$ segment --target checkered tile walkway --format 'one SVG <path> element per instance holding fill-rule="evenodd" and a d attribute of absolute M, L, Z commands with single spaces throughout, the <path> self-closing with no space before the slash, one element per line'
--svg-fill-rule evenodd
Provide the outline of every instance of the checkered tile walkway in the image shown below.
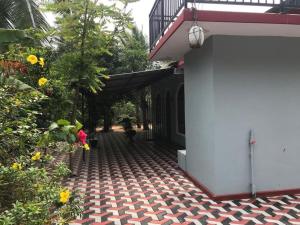
<path fill-rule="evenodd" d="M 199 189 L 192 184 L 177 167 L 176 160 L 176 151 L 170 146 L 161 144 L 157 145 L 141 142 L 129 144 L 122 133 L 109 133 L 99 135 L 99 147 L 90 151 L 85 162 L 80 163 L 79 174 L 76 178 L 70 178 L 67 182 L 70 188 L 78 190 L 85 196 L 83 205 L 84 211 L 83 216 L 72 222 L 71 225 L 88 224 L 98 225 L 103 224 L 147 224 L 151 225 L 162 224 L 235 224 L 300 224 L 300 195 L 292 196 L 282 196 L 266 198 L 259 198 L 255 200 L 224 201 L 220 202 L 213 201 Z"/>

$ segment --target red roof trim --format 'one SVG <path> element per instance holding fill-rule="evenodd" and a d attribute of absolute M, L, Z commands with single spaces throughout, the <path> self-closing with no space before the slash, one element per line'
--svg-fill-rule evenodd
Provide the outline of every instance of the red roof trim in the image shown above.
<path fill-rule="evenodd" d="M 296 25 L 300 25 L 300 15 L 292 14 L 286 14 L 264 13 L 256 13 L 234 12 L 214 11 L 210 11 L 198 10 L 197 13 L 197 17 L 199 21 L 214 22 L 220 22 L 243 23 L 252 23 L 275 24 L 283 24 Z M 193 12 L 189 9 L 185 9 L 179 16 L 175 22 L 174 22 L 166 32 L 164 36 L 162 36 L 155 48 L 151 52 L 149 58 L 152 59 L 158 52 L 161 48 L 177 30 L 185 21 L 193 21 Z"/>
<path fill-rule="evenodd" d="M 199 21 L 214 22 L 222 22 L 245 23 L 253 23 L 276 24 L 281 24 L 300 25 L 300 15 L 286 14 L 264 13 L 255 13 L 235 12 L 213 11 L 197 11 L 197 18 L 199 18 Z M 192 21 L 193 19 L 193 14 L 191 10 L 187 9 L 188 13 L 185 14 L 185 21 Z"/>
<path fill-rule="evenodd" d="M 158 43 L 155 47 L 150 53 L 150 54 L 149 58 L 152 59 L 157 53 L 160 49 L 165 43 L 176 31 L 182 24 L 185 20 L 186 16 L 186 10 L 184 10 L 179 16 L 177 19 L 166 32 L 164 36 L 162 36 Z"/>

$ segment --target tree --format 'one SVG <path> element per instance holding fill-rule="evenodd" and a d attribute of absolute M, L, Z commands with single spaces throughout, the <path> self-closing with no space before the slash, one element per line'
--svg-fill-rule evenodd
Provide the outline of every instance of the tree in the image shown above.
<path fill-rule="evenodd" d="M 148 52 L 149 48 L 145 37 L 142 32 L 137 27 L 133 27 L 131 34 L 130 32 L 123 41 L 124 51 L 121 51 L 121 56 L 120 58 L 122 62 L 121 65 L 122 65 L 119 69 L 124 72 L 134 72 L 146 70 L 152 68 L 152 63 L 148 59 Z M 141 107 L 142 113 L 142 117 L 143 129 L 148 130 L 147 107 L 146 97 L 147 93 L 146 89 L 143 89 L 135 93 L 133 101 L 135 102 L 136 108 L 136 112 L 137 122 L 139 122 L 140 115 L 139 110 Z M 138 125 L 139 128 L 139 124 Z"/>
<path fill-rule="evenodd" d="M 41 129 L 38 125 L 38 117 L 42 114 L 43 102 L 47 97 L 40 92 L 47 89 L 47 83 L 45 77 L 43 83 L 37 82 L 40 86 L 39 91 L 14 79 L 17 73 L 34 77 L 40 76 L 41 70 L 44 66 L 41 59 L 33 55 L 29 56 L 23 52 L 17 57 L 13 51 L 15 60 L 5 59 L 6 55 L 0 54 L 0 71 L 0 172 L 0 224 L 12 225 L 19 224 L 35 225 L 44 224 L 66 224 L 80 214 L 81 210 L 79 206 L 80 200 L 75 193 L 62 186 L 61 180 L 67 176 L 70 172 L 64 163 L 60 163 L 55 166 L 51 164 L 55 150 L 59 154 L 64 154 L 66 143 L 62 144 L 61 140 L 67 140 L 69 136 L 60 139 L 60 144 L 55 140 L 48 139 L 50 133 L 52 137 L 57 136 L 64 136 L 71 128 L 73 133 L 78 132 L 73 127 L 66 124 L 63 128 L 64 134 L 51 125 L 49 129 Z M 74 134 L 72 140 L 76 141 L 76 135 Z"/>
<path fill-rule="evenodd" d="M 125 73 L 128 72 L 133 72 L 142 71 L 150 68 L 151 63 L 148 59 L 148 50 L 149 48 L 145 37 L 142 31 L 140 30 L 135 26 L 134 26 L 131 31 L 127 33 L 125 37 L 121 39 L 122 43 L 122 49 L 120 52 L 120 58 L 121 64 L 119 68 L 118 67 L 119 72 Z"/>
<path fill-rule="evenodd" d="M 111 5 L 106 5 L 96 0 L 77 0 L 67 1 L 57 1 L 56 3 L 48 5 L 48 9 L 59 15 L 56 20 L 58 26 L 56 35 L 60 38 L 59 50 L 62 54 L 58 58 L 52 69 L 54 76 L 60 76 L 73 92 L 73 106 L 70 117 L 73 124 L 78 115 L 78 111 L 80 100 L 80 93 L 85 92 L 89 92 L 96 93 L 101 90 L 102 84 L 99 78 L 99 74 L 106 78 L 108 77 L 103 74 L 107 72 L 105 66 L 100 64 L 103 56 L 111 55 L 110 46 L 120 38 L 130 26 L 132 20 L 129 14 L 125 10 L 126 5 L 133 0 L 124 0 L 115 2 L 122 2 L 124 6 L 123 10 L 119 8 L 115 4 Z"/>
<path fill-rule="evenodd" d="M 0 0 L 0 28 L 19 29 L 25 29 L 33 27 L 42 29 L 47 30 L 49 26 L 44 16 L 39 9 L 38 5 L 36 4 L 34 0 Z"/>
<path fill-rule="evenodd" d="M 133 26 L 132 29 L 126 31 L 124 35 L 120 37 L 119 41 L 114 43 L 110 46 L 109 50 L 112 54 L 101 58 L 102 65 L 106 65 L 105 66 L 110 74 L 118 74 L 134 72 L 143 71 L 152 68 L 152 63 L 148 59 L 148 45 L 145 37 L 141 30 L 140 30 L 135 26 Z M 109 107 L 116 103 L 125 100 L 134 103 L 136 107 L 136 112 L 137 122 L 139 122 L 139 112 L 141 108 L 142 110 L 144 128 L 148 129 L 147 128 L 147 121 L 146 114 L 145 99 L 141 98 L 146 96 L 143 90 L 132 93 L 126 93 L 121 96 L 117 94 L 113 95 L 106 96 L 104 97 L 109 98 Z M 104 130 L 109 130 L 106 126 Z"/>

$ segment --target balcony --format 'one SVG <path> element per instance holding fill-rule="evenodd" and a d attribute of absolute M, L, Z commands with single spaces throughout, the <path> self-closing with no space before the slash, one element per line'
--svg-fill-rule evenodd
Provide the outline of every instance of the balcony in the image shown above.
<path fill-rule="evenodd" d="M 150 37 L 150 50 L 153 50 L 157 44 L 160 38 L 164 35 L 166 31 L 172 24 L 181 13 L 184 9 L 191 8 L 193 3 L 200 4 L 219 4 L 228 5 L 251 6 L 263 6 L 267 7 L 269 13 L 299 13 L 300 5 L 300 0 L 195 0 L 156 0 L 152 9 L 150 13 L 149 19 Z"/>

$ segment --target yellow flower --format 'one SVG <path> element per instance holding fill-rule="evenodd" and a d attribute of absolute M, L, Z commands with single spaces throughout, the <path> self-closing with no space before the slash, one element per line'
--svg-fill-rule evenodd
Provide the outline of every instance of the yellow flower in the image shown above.
<path fill-rule="evenodd" d="M 65 191 L 60 192 L 60 202 L 64 204 L 68 202 L 70 197 L 70 193 L 71 194 L 69 190 L 65 190 Z"/>
<path fill-rule="evenodd" d="M 33 155 L 31 159 L 34 161 L 40 160 L 41 156 L 41 152 L 36 152 L 34 156 Z"/>
<path fill-rule="evenodd" d="M 13 163 L 11 167 L 15 170 L 21 170 L 22 169 L 22 165 L 19 163 L 15 163 L 17 162 Z"/>
<path fill-rule="evenodd" d="M 44 59 L 45 58 L 39 58 L 39 63 L 43 68 L 45 64 Z"/>
<path fill-rule="evenodd" d="M 88 143 L 84 144 L 84 148 L 86 151 L 90 150 L 90 148 L 88 144 L 86 144 Z"/>
<path fill-rule="evenodd" d="M 34 55 L 30 55 L 27 57 L 27 61 L 31 63 L 32 65 L 37 63 L 38 62 L 38 58 Z"/>
<path fill-rule="evenodd" d="M 38 80 L 38 85 L 41 87 L 45 85 L 48 81 L 45 77 L 43 77 Z"/>
<path fill-rule="evenodd" d="M 21 105 L 21 101 L 18 99 L 16 99 L 15 104 L 16 106 L 20 106 Z"/>

